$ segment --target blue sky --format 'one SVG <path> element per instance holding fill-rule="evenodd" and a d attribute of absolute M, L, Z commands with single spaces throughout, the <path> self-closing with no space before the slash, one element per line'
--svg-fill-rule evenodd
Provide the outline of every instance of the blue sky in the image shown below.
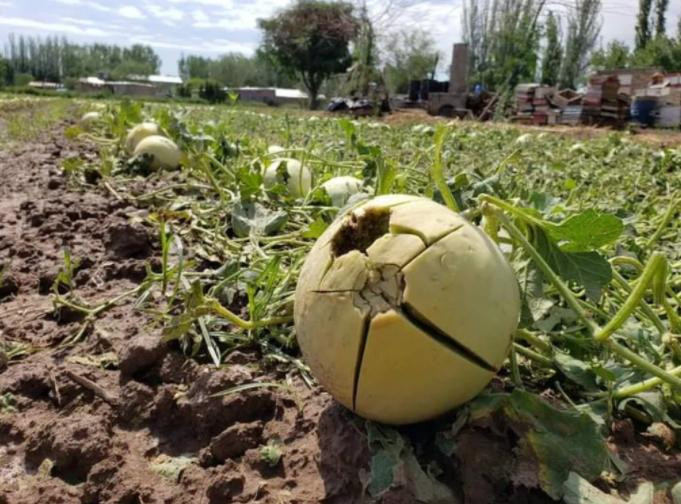
<path fill-rule="evenodd" d="M 289 0 L 126 0 L 0 0 L 0 40 L 3 44 L 9 33 L 66 35 L 72 41 L 85 43 L 102 42 L 126 45 L 141 43 L 153 46 L 163 60 L 162 73 L 177 74 L 177 60 L 181 54 L 199 54 L 213 57 L 225 52 L 234 51 L 251 54 L 259 44 L 260 34 L 255 21 L 260 17 L 266 17 L 288 4 Z M 370 8 L 375 12 L 382 12 L 390 1 L 392 5 L 401 5 L 380 28 L 384 31 L 404 26 L 424 28 L 434 36 L 444 55 L 443 61 L 449 61 L 451 44 L 459 40 L 461 35 L 460 21 L 462 0 L 369 0 Z M 604 10 L 603 42 L 616 38 L 632 43 L 638 0 L 603 0 Z M 672 0 L 668 18 L 669 30 L 674 34 L 677 21 L 681 13 L 681 0 Z M 575 0 L 549 0 L 549 4 L 565 4 Z"/>

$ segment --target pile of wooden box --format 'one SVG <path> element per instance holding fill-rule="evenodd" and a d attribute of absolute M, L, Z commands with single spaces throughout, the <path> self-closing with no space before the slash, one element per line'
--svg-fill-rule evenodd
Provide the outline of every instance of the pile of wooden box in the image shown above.
<path fill-rule="evenodd" d="M 517 122 L 524 124 L 543 125 L 552 124 L 556 124 L 558 116 L 560 112 L 551 102 L 551 98 L 556 92 L 555 87 L 533 84 L 521 84 L 517 86 L 515 91 L 516 105 L 516 114 L 513 119 Z"/>

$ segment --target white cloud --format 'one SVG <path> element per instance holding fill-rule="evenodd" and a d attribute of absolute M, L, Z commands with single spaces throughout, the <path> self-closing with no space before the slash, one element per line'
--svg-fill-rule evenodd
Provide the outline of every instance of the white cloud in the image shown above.
<path fill-rule="evenodd" d="M 13 5 L 12 2 L 8 1 L 0 1 L 0 7 L 11 7 Z"/>
<path fill-rule="evenodd" d="M 202 39 L 184 40 L 180 41 L 176 40 L 167 40 L 145 35 L 146 36 L 134 36 L 130 39 L 132 43 L 138 43 L 148 45 L 157 48 L 172 49 L 195 53 L 211 53 L 220 54 L 230 52 L 239 52 L 247 54 L 252 54 L 257 46 L 257 43 L 243 43 L 225 39 L 218 39 L 207 41 Z"/>
<path fill-rule="evenodd" d="M 175 22 L 181 21 L 184 17 L 184 12 L 176 7 L 163 6 L 156 4 L 146 3 L 144 8 L 154 16 L 162 20 L 174 21 Z"/>
<path fill-rule="evenodd" d="M 118 8 L 117 13 L 122 16 L 131 19 L 144 19 L 147 17 L 136 7 L 128 5 Z"/>
<path fill-rule="evenodd" d="M 67 17 L 59 17 L 60 21 L 62 21 L 66 23 L 79 25 L 90 26 L 99 26 L 97 25 L 101 24 L 91 20 L 77 18 Z"/>
<path fill-rule="evenodd" d="M 77 35 L 97 37 L 104 37 L 113 36 L 112 32 L 106 31 L 99 28 L 91 28 L 80 26 L 76 26 L 72 24 L 45 22 L 36 21 L 31 19 L 15 17 L 0 17 L 0 25 L 4 25 L 32 30 L 37 30 L 49 33 L 65 33 Z"/>
<path fill-rule="evenodd" d="M 208 15 L 200 8 L 193 11 L 192 16 L 194 20 L 195 23 L 205 22 L 209 21 L 210 17 L 209 19 Z"/>

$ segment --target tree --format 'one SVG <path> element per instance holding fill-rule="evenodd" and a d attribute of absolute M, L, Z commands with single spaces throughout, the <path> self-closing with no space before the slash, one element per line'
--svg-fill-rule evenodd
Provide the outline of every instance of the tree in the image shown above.
<path fill-rule="evenodd" d="M 546 45 L 542 59 L 542 68 L 541 72 L 542 78 L 542 83 L 553 86 L 558 83 L 560 69 L 563 56 L 563 50 L 560 38 L 560 28 L 556 17 L 553 12 L 549 12 L 546 22 Z"/>
<path fill-rule="evenodd" d="M 605 49 L 602 47 L 594 52 L 591 58 L 591 66 L 598 70 L 609 70 L 629 67 L 631 55 L 629 47 L 623 42 L 616 40 L 612 40 Z"/>
<path fill-rule="evenodd" d="M 651 40 L 643 49 L 635 51 L 631 59 L 632 66 L 641 66 L 658 68 L 666 72 L 681 72 L 681 40 L 677 39 L 673 39 L 664 35 L 660 35 Z"/>
<path fill-rule="evenodd" d="M 353 59 L 353 65 L 348 69 L 348 73 L 345 85 L 345 93 L 352 95 L 368 96 L 372 82 L 382 82 L 383 78 L 378 67 L 379 58 L 376 43 L 376 34 L 365 3 L 363 3 L 359 8 L 360 13 L 358 17 L 359 28 L 354 42 Z"/>
<path fill-rule="evenodd" d="M 656 0 L 655 8 L 656 24 L 656 28 L 655 30 L 656 36 L 664 35 L 666 32 L 666 15 L 668 7 L 669 0 Z"/>
<path fill-rule="evenodd" d="M 17 74 L 32 74 L 36 79 L 58 82 L 94 74 L 124 78 L 131 74 L 147 75 L 158 72 L 161 61 L 150 46 L 134 45 L 129 48 L 103 44 L 79 45 L 69 43 L 66 38 L 48 37 L 44 39 L 40 37 L 15 36 L 11 33 L 4 49 L 13 72 Z"/>
<path fill-rule="evenodd" d="M 561 73 L 560 83 L 562 87 L 575 88 L 587 69 L 591 52 L 595 46 L 601 29 L 600 15 L 601 11 L 601 0 L 575 0 L 574 8 L 568 16 L 567 35 L 565 51 Z"/>
<path fill-rule="evenodd" d="M 216 59 L 212 59 L 193 55 L 182 56 L 178 62 L 178 72 L 186 82 L 192 79 L 213 79 L 228 87 L 261 86 L 290 87 L 296 85 L 296 81 L 287 76 L 281 71 L 276 66 L 272 61 L 271 57 L 262 50 L 258 50 L 252 58 L 239 53 L 228 53 Z"/>
<path fill-rule="evenodd" d="M 410 81 L 430 78 L 434 75 L 439 59 L 439 53 L 435 46 L 435 42 L 428 32 L 419 29 L 411 30 L 405 29 L 390 36 L 385 45 L 384 53 L 386 82 L 391 92 L 396 93 L 404 93 L 408 91 Z"/>
<path fill-rule="evenodd" d="M 639 0 L 639 11 L 637 17 L 635 44 L 635 49 L 638 50 L 643 49 L 647 44 L 651 38 L 650 21 L 650 17 L 652 6 L 652 0 Z"/>
<path fill-rule="evenodd" d="M 0 87 L 12 84 L 14 79 L 13 71 L 9 61 L 1 56 L 0 59 Z"/>
<path fill-rule="evenodd" d="M 259 27 L 264 31 L 263 49 L 270 53 L 281 68 L 300 77 L 310 96 L 310 109 L 317 108 L 319 90 L 325 79 L 334 74 L 344 72 L 350 65 L 352 60 L 349 49 L 349 43 L 356 35 L 359 25 L 353 13 L 353 5 L 342 2 L 330 2 L 319 0 L 298 0 L 296 3 L 271 18 L 258 20 Z"/>
<path fill-rule="evenodd" d="M 487 88 L 507 94 L 520 82 L 534 80 L 536 76 L 540 36 L 539 20 L 546 4 L 546 0 L 464 0 L 463 10 L 464 40 L 469 44 L 470 72 L 471 79 Z"/>

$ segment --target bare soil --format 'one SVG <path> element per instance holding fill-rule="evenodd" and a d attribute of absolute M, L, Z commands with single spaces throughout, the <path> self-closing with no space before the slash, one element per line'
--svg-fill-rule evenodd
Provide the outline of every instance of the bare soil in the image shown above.
<path fill-rule="evenodd" d="M 366 491 L 370 457 L 365 424 L 317 388 L 310 388 L 293 375 L 293 392 L 264 388 L 218 397 L 212 394 L 255 381 L 283 380 L 283 371 L 263 368 L 256 353 L 234 352 L 220 369 L 184 357 L 176 347 L 162 343 L 161 330 L 153 318 L 124 301 L 89 324 L 76 314 L 52 309 L 51 288 L 62 264 L 65 247 L 79 260 L 74 277 L 75 293 L 87 300 L 107 300 L 134 287 L 145 276 L 145 266 L 158 260 L 156 240 L 149 229 L 129 218 L 141 210 L 118 200 L 99 185 L 86 190 L 70 185 L 60 169 L 62 160 L 73 155 L 96 156 L 94 147 L 68 142 L 63 135 L 64 123 L 42 138 L 0 154 L 0 264 L 6 267 L 0 287 L 0 343 L 30 345 L 32 354 L 0 364 L 0 504 L 54 503 L 58 504 L 221 503 L 371 503 Z M 457 455 L 448 462 L 442 478 L 465 503 L 551 502 L 543 493 L 512 484 L 514 439 L 476 427 L 462 430 Z M 642 479 L 666 481 L 681 473 L 681 457 L 664 453 L 659 445 L 634 433 L 612 438 L 611 448 L 636 469 L 630 483 Z M 385 504 L 416 503 L 409 486 L 397 487 L 378 499 Z M 420 425 L 402 431 L 417 444 L 447 424 Z M 281 447 L 281 460 L 268 462 L 262 455 L 262 446 L 272 442 Z M 79 333 L 83 337 L 67 345 Z"/>

